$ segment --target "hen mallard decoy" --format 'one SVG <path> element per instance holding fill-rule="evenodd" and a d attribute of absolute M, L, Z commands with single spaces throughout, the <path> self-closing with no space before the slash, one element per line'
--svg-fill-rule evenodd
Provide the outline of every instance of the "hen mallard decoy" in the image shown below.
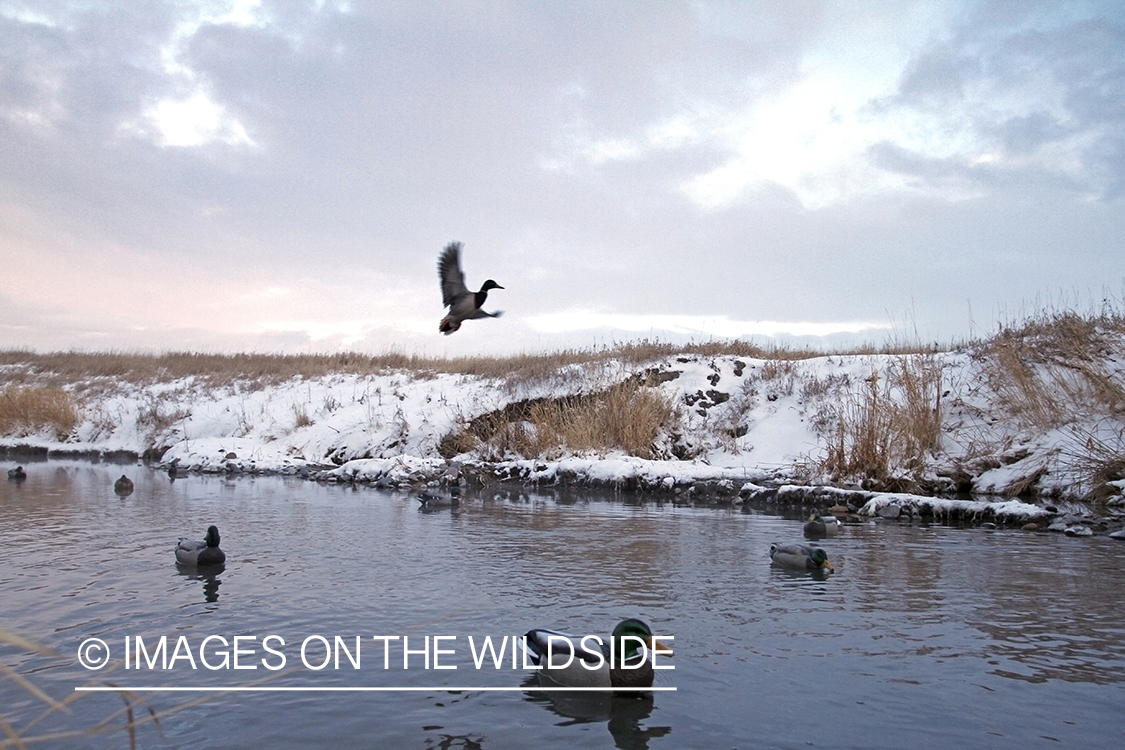
<path fill-rule="evenodd" d="M 470 292 L 465 284 L 459 256 L 462 245 L 457 241 L 446 246 L 439 258 L 438 270 L 444 306 L 449 307 L 449 312 L 440 322 L 439 329 L 443 334 L 448 335 L 458 330 L 464 320 L 500 316 L 502 312 L 489 313 L 481 309 L 486 300 L 488 289 L 504 289 L 492 279 L 486 280 L 478 292 Z"/>
<path fill-rule="evenodd" d="M 120 478 L 115 481 L 114 486 L 114 490 L 116 494 L 123 497 L 131 494 L 134 490 L 134 485 L 133 481 L 123 474 Z"/>
<path fill-rule="evenodd" d="M 600 646 L 595 638 L 569 635 L 546 629 L 533 629 L 524 636 L 528 659 L 543 667 L 538 673 L 541 685 L 567 687 L 596 688 L 613 687 L 642 689 L 651 687 L 654 679 L 653 658 L 639 646 L 643 642 L 647 650 L 657 652 L 660 658 L 672 657 L 672 649 L 655 638 L 647 624 L 637 618 L 629 618 L 618 624 L 611 635 L 614 666 L 610 665 L 611 644 L 605 640 Z M 550 642 L 551 664 L 561 665 L 552 669 L 545 662 Z M 595 668 L 588 668 L 582 664 L 599 665 Z M 574 658 L 563 668 L 573 652 Z"/>
<path fill-rule="evenodd" d="M 822 517 L 819 511 L 814 510 L 803 528 L 804 534 L 809 537 L 815 537 L 834 536 L 838 530 L 840 523 L 839 519 L 834 516 L 830 516 Z"/>
<path fill-rule="evenodd" d="M 219 548 L 220 538 L 219 531 L 215 525 L 210 525 L 203 541 L 191 540 L 181 537 L 175 549 L 177 563 L 184 565 L 201 567 L 219 565 L 225 563 L 225 553 Z"/>
<path fill-rule="evenodd" d="M 829 561 L 826 552 L 821 548 L 798 543 L 782 545 L 774 543 L 770 548 L 770 556 L 773 563 L 782 567 L 792 570 L 803 570 L 816 571 L 825 569 L 835 570 Z"/>
<path fill-rule="evenodd" d="M 17 466 L 16 468 L 8 470 L 7 475 L 8 479 L 20 481 L 26 479 L 26 473 L 22 466 Z"/>

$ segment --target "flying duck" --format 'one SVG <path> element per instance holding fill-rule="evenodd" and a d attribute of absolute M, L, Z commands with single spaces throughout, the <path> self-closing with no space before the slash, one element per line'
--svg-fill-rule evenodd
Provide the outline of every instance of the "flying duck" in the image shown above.
<path fill-rule="evenodd" d="M 177 563 L 182 565 L 199 567 L 220 565 L 225 562 L 225 553 L 219 548 L 220 538 L 219 532 L 216 526 L 212 525 L 208 527 L 205 539 L 201 541 L 190 540 L 181 536 L 175 549 Z"/>
<path fill-rule="evenodd" d="M 461 242 L 454 242 L 447 245 L 439 257 L 438 270 L 443 299 L 443 305 L 449 308 L 449 313 L 440 321 L 439 328 L 441 333 L 448 335 L 458 330 L 464 320 L 500 316 L 502 312 L 489 313 L 482 309 L 487 297 L 488 289 L 504 289 L 492 279 L 486 280 L 478 292 L 470 292 L 465 284 L 460 262 Z"/>
<path fill-rule="evenodd" d="M 527 659 L 543 667 L 538 673 L 540 684 L 549 687 L 577 687 L 584 688 L 617 687 L 644 689 L 652 686 L 654 680 L 653 657 L 647 652 L 655 651 L 661 659 L 672 656 L 672 649 L 655 639 L 648 625 L 639 619 L 629 618 L 618 624 L 611 635 L 614 666 L 610 665 L 611 645 L 605 640 L 599 645 L 596 638 L 570 635 L 546 629 L 533 629 L 524 636 Z M 552 668 L 545 662 L 550 642 L 551 664 L 561 665 Z M 575 657 L 563 668 L 571 654 Z M 642 641 L 647 651 L 639 648 Z"/>
<path fill-rule="evenodd" d="M 130 494 L 134 491 L 134 485 L 133 481 L 123 474 L 120 478 L 115 481 L 114 486 L 114 490 L 116 494 L 122 497 L 128 496 Z"/>
<path fill-rule="evenodd" d="M 798 543 L 781 545 L 775 543 L 770 546 L 770 556 L 773 563 L 781 567 L 793 570 L 802 570 L 817 571 L 825 569 L 834 570 L 833 566 L 828 560 L 827 553 L 821 548 Z"/>

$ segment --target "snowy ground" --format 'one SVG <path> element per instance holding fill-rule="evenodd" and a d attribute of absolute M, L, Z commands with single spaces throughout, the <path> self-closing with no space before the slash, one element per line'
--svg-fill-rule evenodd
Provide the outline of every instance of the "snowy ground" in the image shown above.
<path fill-rule="evenodd" d="M 359 481 L 401 485 L 432 483 L 455 465 L 479 476 L 545 484 L 590 483 L 656 492 L 706 491 L 735 497 L 744 485 L 835 484 L 845 489 L 868 490 L 859 477 L 829 477 L 822 462 L 841 414 L 854 409 L 874 376 L 887 383 L 903 358 L 892 355 L 825 356 L 791 361 L 685 355 L 630 368 L 618 362 L 571 366 L 548 380 L 514 384 L 463 375 L 403 372 L 369 376 L 343 375 L 294 380 L 265 388 L 237 382 L 217 389 L 190 379 L 153 384 L 101 383 L 96 396 L 78 397 L 80 424 L 63 442 L 45 433 L 0 438 L 1 446 L 68 452 L 158 454 L 161 467 L 174 463 L 191 472 L 295 472 L 326 481 Z M 1076 402 L 1065 421 L 1046 430 L 1006 406 L 987 372 L 988 359 L 968 350 L 926 355 L 931 366 L 940 370 L 941 445 L 917 458 L 911 480 L 926 496 L 954 494 L 958 490 L 1008 503 L 996 517 L 1034 519 L 1044 516 L 1042 507 L 1008 499 L 1014 487 L 1026 487 L 1024 494 L 1056 502 L 1078 499 L 1090 492 L 1090 442 L 1119 447 L 1125 428 L 1121 412 L 1099 411 Z M 673 426 L 660 435 L 654 448 L 660 460 L 645 460 L 615 452 L 509 458 L 484 464 L 475 452 L 443 457 L 441 439 L 481 415 L 522 400 L 594 392 L 642 372 L 659 373 L 657 388 L 677 406 Z M 862 507 L 871 516 L 892 502 L 908 513 L 920 508 L 915 495 L 883 496 Z M 1111 514 L 1125 503 L 1125 481 L 1103 487 Z M 1120 352 L 1110 350 L 1100 364 L 1119 384 L 1123 376 Z M 930 497 L 926 512 L 942 512 Z M 893 388 L 884 394 L 891 400 L 902 397 Z"/>

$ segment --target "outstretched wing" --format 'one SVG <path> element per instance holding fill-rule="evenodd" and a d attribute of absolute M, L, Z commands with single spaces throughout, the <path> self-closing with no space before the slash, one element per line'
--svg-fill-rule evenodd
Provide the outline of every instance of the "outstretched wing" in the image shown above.
<path fill-rule="evenodd" d="M 461 242 L 453 242 L 446 246 L 439 258 L 438 269 L 443 298 L 443 306 L 449 307 L 458 299 L 468 294 L 460 264 L 459 254 L 461 247 Z"/>

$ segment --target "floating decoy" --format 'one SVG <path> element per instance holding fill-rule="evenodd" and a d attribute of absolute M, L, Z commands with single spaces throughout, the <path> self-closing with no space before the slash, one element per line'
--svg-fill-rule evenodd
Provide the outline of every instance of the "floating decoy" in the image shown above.
<path fill-rule="evenodd" d="M 219 548 L 220 538 L 219 532 L 216 526 L 212 525 L 208 527 L 205 539 L 201 541 L 193 540 L 181 537 L 178 542 L 175 551 L 177 563 L 184 565 L 197 567 L 220 565 L 225 562 L 225 553 Z"/>
<path fill-rule="evenodd" d="M 819 511 L 814 510 L 803 528 L 804 534 L 809 537 L 815 537 L 834 536 L 838 530 L 840 524 L 839 519 L 834 516 L 830 516 L 822 517 Z"/>
<path fill-rule="evenodd" d="M 596 639 L 570 635 L 546 629 L 531 629 L 524 637 L 527 659 L 543 667 L 538 673 L 541 685 L 551 686 L 593 688 L 597 687 L 650 688 L 654 680 L 653 657 L 647 652 L 654 651 L 662 658 L 673 656 L 672 649 L 655 639 L 648 625 L 639 619 L 631 618 L 623 621 L 616 626 L 611 637 L 612 641 L 613 665 L 610 664 L 611 647 L 609 642 L 604 640 L 600 647 Z M 552 664 L 565 664 L 572 653 L 574 657 L 566 667 L 550 668 L 546 661 L 549 642 Z M 599 665 L 596 669 L 582 665 Z M 642 641 L 647 651 L 640 648 Z"/>
<path fill-rule="evenodd" d="M 443 306 L 449 307 L 449 312 L 440 322 L 439 331 L 447 336 L 458 330 L 464 320 L 490 317 L 495 318 L 500 316 L 502 312 L 489 313 L 482 309 L 487 297 L 488 289 L 504 289 L 492 279 L 486 280 L 478 292 L 470 292 L 465 284 L 460 262 L 461 242 L 453 242 L 446 246 L 439 258 L 438 267 L 439 278 L 443 297 Z"/>
<path fill-rule="evenodd" d="M 773 563 L 782 567 L 792 570 L 805 570 L 816 571 L 825 569 L 835 570 L 829 561 L 826 552 L 821 548 L 798 543 L 782 545 L 774 543 L 770 548 L 770 556 Z"/>
<path fill-rule="evenodd" d="M 130 494 L 134 491 L 134 485 L 133 481 L 123 474 L 120 478 L 115 481 L 114 486 L 114 490 L 117 495 L 124 497 Z"/>
<path fill-rule="evenodd" d="M 427 491 L 422 491 L 417 497 L 423 508 L 451 507 L 459 505 L 461 496 L 460 487 L 455 484 L 450 487 L 449 493 L 445 494 Z"/>
<path fill-rule="evenodd" d="M 8 479 L 20 481 L 26 479 L 26 473 L 22 466 L 17 466 L 16 468 L 8 470 L 7 475 Z"/>

